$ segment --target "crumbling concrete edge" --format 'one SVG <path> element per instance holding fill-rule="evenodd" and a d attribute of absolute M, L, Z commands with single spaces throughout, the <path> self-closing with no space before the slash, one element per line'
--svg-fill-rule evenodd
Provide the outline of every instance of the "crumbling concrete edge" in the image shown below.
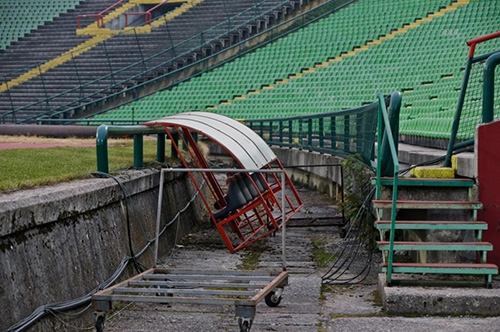
<path fill-rule="evenodd" d="M 380 272 L 378 282 L 378 290 L 382 299 L 385 312 L 389 315 L 396 315 L 403 316 L 407 315 L 428 316 L 457 316 L 461 315 L 484 316 L 500 316 L 500 291 L 482 288 L 458 288 L 436 287 L 403 287 L 395 286 L 389 287 L 386 282 L 386 275 Z"/>

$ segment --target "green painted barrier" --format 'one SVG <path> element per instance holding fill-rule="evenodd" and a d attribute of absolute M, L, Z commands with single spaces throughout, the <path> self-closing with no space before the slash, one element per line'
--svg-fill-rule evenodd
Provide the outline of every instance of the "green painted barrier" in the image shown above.
<path fill-rule="evenodd" d="M 122 126 L 100 125 L 97 130 L 96 139 L 97 171 L 105 173 L 109 173 L 108 138 L 111 134 L 118 135 L 133 135 L 134 139 L 134 167 L 137 168 L 143 167 L 143 134 L 154 134 L 158 135 L 157 144 L 157 162 L 165 162 L 165 129 L 162 127 L 150 127 L 138 125 L 134 126 Z"/>

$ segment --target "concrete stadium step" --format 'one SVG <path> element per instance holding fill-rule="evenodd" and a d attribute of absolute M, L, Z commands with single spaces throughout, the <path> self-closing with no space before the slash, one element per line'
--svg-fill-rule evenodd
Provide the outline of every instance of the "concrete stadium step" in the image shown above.
<path fill-rule="evenodd" d="M 395 229 L 418 230 L 486 230 L 488 226 L 486 222 L 482 221 L 428 221 L 396 220 L 395 223 Z M 391 220 L 380 220 L 375 222 L 377 229 L 382 230 L 389 230 L 391 227 Z"/>
<path fill-rule="evenodd" d="M 394 244 L 394 250 L 423 251 L 489 251 L 493 250 L 493 245 L 488 242 L 417 242 L 395 241 Z M 389 250 L 389 241 L 377 241 L 380 250 L 387 251 Z"/>
<path fill-rule="evenodd" d="M 396 207 L 399 209 L 456 209 L 479 210 L 483 207 L 481 202 L 474 202 L 452 201 L 422 201 L 398 200 L 396 203 Z M 374 208 L 388 209 L 392 208 L 392 200 L 372 200 Z"/>

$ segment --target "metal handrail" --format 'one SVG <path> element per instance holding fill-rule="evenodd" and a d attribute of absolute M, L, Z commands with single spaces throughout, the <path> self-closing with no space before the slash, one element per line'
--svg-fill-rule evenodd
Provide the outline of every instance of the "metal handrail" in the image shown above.
<path fill-rule="evenodd" d="M 115 96 L 132 91 L 170 76 L 191 67 L 207 61 L 225 52 L 227 48 L 172 72 L 166 73 L 134 86 L 105 96 L 86 103 L 66 109 L 63 108 L 71 104 L 77 103 L 92 96 L 100 94 L 105 91 L 116 87 L 135 78 L 141 77 L 145 74 L 158 68 L 183 56 L 192 52 L 192 49 L 175 58 L 150 68 L 147 72 L 142 72 L 132 76 L 127 79 L 114 84 L 59 107 L 55 110 L 34 116 L 22 121 L 28 121 L 34 119 L 42 121 L 52 121 L 49 117 L 56 117 L 75 110 L 79 108 L 95 104 Z M 326 6 L 338 0 L 330 0 L 306 12 L 300 14 L 278 24 L 267 30 L 261 32 L 233 45 L 228 49 L 240 47 L 246 43 L 251 39 L 259 37 L 273 30 L 297 20 L 316 11 L 322 10 Z M 252 47 L 224 61 L 183 80 L 180 80 L 158 91 L 169 88 L 192 77 L 200 75 L 207 71 L 222 65 L 233 59 L 253 51 L 256 47 Z M 286 31 L 284 34 L 292 33 L 306 25 L 316 21 L 330 14 L 330 12 L 325 12 L 304 23 Z M 93 116 L 109 111 L 111 109 L 122 106 L 155 93 L 155 91 L 134 99 L 95 113 L 86 117 Z M 94 83 L 104 78 L 112 77 L 110 73 L 100 78 L 59 94 L 55 97 L 77 90 Z M 274 41 L 284 35 L 279 35 L 268 39 L 263 43 L 256 46 L 260 47 Z M 116 74 L 123 71 L 142 64 L 142 61 L 133 64 L 114 72 Z M 338 10 L 357 0 L 348 0 L 332 10 Z M 168 49 L 144 59 L 146 61 L 160 55 L 172 50 Z M 12 111 L 1 116 L 4 123 L 5 117 L 13 113 Z M 26 108 L 33 106 L 42 101 L 39 101 L 26 106 Z M 22 110 L 18 108 L 16 111 Z"/>
<path fill-rule="evenodd" d="M 363 113 L 372 113 L 373 121 L 366 120 L 367 126 L 365 135 L 375 138 L 376 129 L 376 109 L 378 104 L 376 102 L 371 104 L 349 110 L 333 111 L 312 114 L 278 118 L 256 119 L 248 119 L 242 120 L 245 124 L 258 133 L 268 144 L 286 147 L 294 147 L 311 151 L 336 155 L 347 155 L 355 153 L 359 153 L 366 164 L 371 167 L 374 154 L 374 139 L 371 143 L 367 140 L 361 138 L 352 143 L 350 139 L 362 134 L 359 132 L 349 134 L 351 117 Z M 337 132 L 336 119 L 343 119 L 343 132 L 340 136 Z M 386 100 L 388 103 L 389 99 L 387 96 Z"/>
<path fill-rule="evenodd" d="M 12 114 L 29 108 L 36 105 L 41 104 L 61 96 L 83 88 L 90 85 L 113 76 L 114 75 L 132 68 L 136 66 L 142 66 L 144 61 L 147 61 L 163 55 L 190 42 L 191 40 L 198 39 L 204 40 L 202 37 L 209 31 L 225 24 L 232 19 L 228 18 L 227 20 L 220 23 L 190 38 L 179 43 L 174 46 L 163 50 L 155 54 L 137 62 L 105 75 L 81 85 L 64 91 L 47 98 L 19 107 L 2 115 L 2 123 L 4 123 L 7 116 Z M 246 25 L 250 22 L 254 21 L 257 17 L 253 17 L 245 22 L 231 29 L 220 34 L 208 41 L 205 41 L 201 44 L 179 55 L 160 64 L 150 68 L 140 73 L 100 90 L 70 102 L 53 110 L 45 112 L 42 116 L 51 113 L 57 112 L 59 109 L 86 99 L 139 77 L 141 77 L 150 72 L 175 61 L 185 56 L 190 54 L 202 46 L 218 40 L 232 31 L 235 31 L 241 27 Z M 257 4 L 234 16 L 233 19 L 248 12 L 256 9 L 269 0 L 263 0 Z M 285 0 L 282 3 L 271 8 L 265 12 L 261 13 L 259 17 L 267 13 L 271 12 L 289 2 Z M 20 123 L 25 122 L 41 116 L 37 116 L 31 117 L 19 122 Z M 134 27 L 121 32 L 121 34 L 135 29 Z M 63 111 L 68 112 L 81 106 L 79 106 Z M 90 105 L 96 101 L 89 103 Z"/>
<path fill-rule="evenodd" d="M 478 44 L 500 37 L 500 31 L 472 39 L 466 41 L 469 48 L 468 56 L 459 96 L 456 111 L 454 116 L 450 138 L 444 163 L 444 167 L 451 167 L 451 159 L 454 151 L 460 148 L 466 147 L 474 144 L 474 139 L 469 140 L 456 144 L 456 140 L 457 136 L 466 93 L 472 65 L 477 62 L 482 61 L 494 54 L 500 51 L 500 50 L 474 57 L 476 46 Z"/>
<path fill-rule="evenodd" d="M 102 28 L 104 25 L 104 19 L 103 21 L 104 16 L 100 14 L 83 14 L 77 16 L 77 29 L 80 29 L 80 25 L 81 21 L 82 18 L 97 17 L 98 19 L 96 20 L 98 29 L 99 28 Z"/>
<path fill-rule="evenodd" d="M 494 88 L 495 80 L 495 71 L 496 67 L 500 64 L 500 52 L 499 52 L 489 56 L 484 65 L 483 82 L 483 94 L 482 117 L 482 123 L 488 123 L 494 121 L 494 96 L 495 92 Z"/>
<path fill-rule="evenodd" d="M 99 17 L 99 20 L 96 21 L 100 22 L 96 25 L 100 28 L 104 27 L 104 22 L 103 17 L 104 19 L 104 14 L 113 9 L 126 0 L 120 0 L 98 13 L 96 14 L 90 14 L 78 15 L 77 18 L 77 29 L 81 28 L 80 27 L 80 22 L 81 18 L 92 17 Z"/>
<path fill-rule="evenodd" d="M 394 167 L 393 180 L 393 187 L 391 213 L 391 217 L 390 240 L 387 267 L 387 281 L 390 285 L 392 278 L 393 257 L 394 251 L 395 223 L 397 210 L 398 176 L 399 170 L 399 165 L 397 151 L 391 126 L 383 94 L 380 94 L 378 100 L 378 134 L 377 159 L 376 182 L 376 199 L 380 199 L 381 193 L 382 156 L 382 145 L 386 142 L 388 143 Z M 401 94 L 393 94 L 392 97 L 401 98 Z"/>
<path fill-rule="evenodd" d="M 109 173 L 109 165 L 107 141 L 110 134 L 121 135 L 133 135 L 134 145 L 134 167 L 137 168 L 143 167 L 143 134 L 154 134 L 158 135 L 157 140 L 157 161 L 161 163 L 165 162 L 165 129 L 162 127 L 149 127 L 140 125 L 132 126 L 122 126 L 102 125 L 97 128 L 96 138 L 97 170 L 104 173 Z"/>
<path fill-rule="evenodd" d="M 151 26 L 152 18 L 152 12 L 158 8 L 168 3 L 165 1 L 160 3 L 148 10 L 144 12 L 133 12 L 125 13 L 125 27 L 129 26 L 128 25 L 128 15 L 144 15 L 146 16 L 144 24 L 149 24 L 147 25 Z"/>

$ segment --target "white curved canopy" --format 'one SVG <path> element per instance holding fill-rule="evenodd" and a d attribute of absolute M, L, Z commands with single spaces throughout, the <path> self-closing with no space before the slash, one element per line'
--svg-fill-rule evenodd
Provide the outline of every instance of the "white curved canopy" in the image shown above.
<path fill-rule="evenodd" d="M 224 148 L 234 156 L 241 164 L 244 169 L 259 169 L 274 160 L 276 156 L 263 139 L 248 127 L 237 121 L 228 117 L 213 113 L 205 112 L 187 112 L 177 114 L 148 122 L 145 124 L 149 126 L 178 126 L 190 129 L 196 131 L 209 138 Z"/>

